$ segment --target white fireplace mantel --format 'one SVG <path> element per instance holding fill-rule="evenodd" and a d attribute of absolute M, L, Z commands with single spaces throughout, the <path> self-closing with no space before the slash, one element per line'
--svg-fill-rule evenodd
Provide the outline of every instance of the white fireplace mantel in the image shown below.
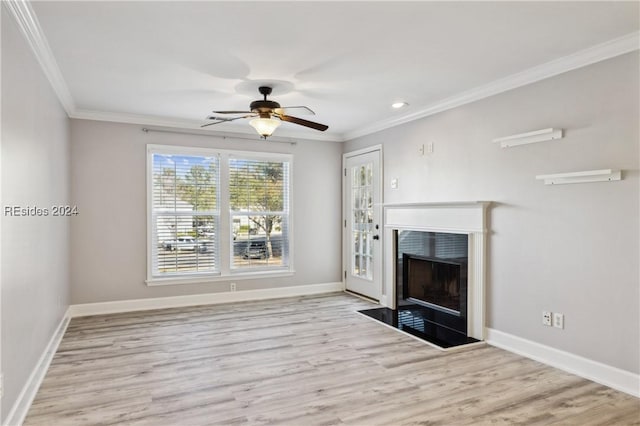
<path fill-rule="evenodd" d="M 467 234 L 469 243 L 468 252 L 468 292 L 467 299 L 468 336 L 484 341 L 485 315 L 485 249 L 486 235 L 488 231 L 486 223 L 486 213 L 490 203 L 485 201 L 469 202 L 387 204 L 383 205 L 384 215 L 384 279 L 382 304 L 392 309 L 396 308 L 396 267 L 395 256 L 396 250 L 394 232 L 402 230 Z"/>

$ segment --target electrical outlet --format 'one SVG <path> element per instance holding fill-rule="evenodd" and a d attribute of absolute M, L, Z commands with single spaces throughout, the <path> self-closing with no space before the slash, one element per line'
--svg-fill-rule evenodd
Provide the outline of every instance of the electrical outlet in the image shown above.
<path fill-rule="evenodd" d="M 554 313 L 553 316 L 553 327 L 559 328 L 562 329 L 564 328 L 564 315 L 560 313 Z"/>
<path fill-rule="evenodd" d="M 235 292 L 236 290 L 236 283 L 230 283 L 230 290 L 231 292 Z"/>
<path fill-rule="evenodd" d="M 546 326 L 551 326 L 552 324 L 552 313 L 547 311 L 543 311 L 542 314 L 542 324 Z"/>
<path fill-rule="evenodd" d="M 398 180 L 397 178 L 393 178 L 391 181 L 391 189 L 397 189 L 398 187 Z"/>

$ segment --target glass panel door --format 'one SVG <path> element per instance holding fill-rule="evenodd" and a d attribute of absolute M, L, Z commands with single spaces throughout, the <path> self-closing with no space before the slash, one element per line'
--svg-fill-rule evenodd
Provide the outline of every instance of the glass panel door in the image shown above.
<path fill-rule="evenodd" d="M 345 161 L 345 180 L 344 184 L 345 196 L 345 281 L 346 289 L 377 300 L 381 297 L 381 239 L 382 231 L 379 226 L 381 211 L 380 150 L 347 157 Z"/>

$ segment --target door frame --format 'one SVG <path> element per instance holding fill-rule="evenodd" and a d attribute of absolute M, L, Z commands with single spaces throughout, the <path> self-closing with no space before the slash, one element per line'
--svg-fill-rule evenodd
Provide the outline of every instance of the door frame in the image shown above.
<path fill-rule="evenodd" d="M 383 144 L 378 144 L 345 153 L 343 153 L 342 166 L 342 221 L 341 225 L 342 233 L 342 277 L 343 291 L 347 291 L 346 286 L 346 280 L 350 258 L 350 233 L 348 233 L 346 228 L 349 203 L 346 197 L 347 188 L 346 169 L 346 163 L 349 158 L 369 153 L 378 152 L 379 158 L 378 182 L 380 203 L 374 206 L 377 212 L 380 222 L 380 227 L 379 231 L 380 241 L 379 258 L 375 265 L 374 272 L 379 279 L 378 299 L 378 303 L 386 306 L 384 290 L 384 277 L 383 273 L 384 257 L 384 233 L 383 224 L 384 184 Z"/>

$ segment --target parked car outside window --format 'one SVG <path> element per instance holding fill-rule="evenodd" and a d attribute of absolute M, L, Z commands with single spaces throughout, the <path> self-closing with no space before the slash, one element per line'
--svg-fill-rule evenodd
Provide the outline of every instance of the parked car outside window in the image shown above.
<path fill-rule="evenodd" d="M 248 243 L 243 255 L 243 258 L 248 259 L 266 259 L 268 256 L 267 249 L 265 241 L 252 241 Z"/>
<path fill-rule="evenodd" d="M 183 251 L 196 251 L 203 252 L 207 251 L 207 245 L 203 242 L 199 242 L 193 237 L 187 236 L 177 237 L 177 238 L 173 240 L 168 240 L 163 242 L 162 247 L 166 250 L 174 251 L 178 250 Z"/>

